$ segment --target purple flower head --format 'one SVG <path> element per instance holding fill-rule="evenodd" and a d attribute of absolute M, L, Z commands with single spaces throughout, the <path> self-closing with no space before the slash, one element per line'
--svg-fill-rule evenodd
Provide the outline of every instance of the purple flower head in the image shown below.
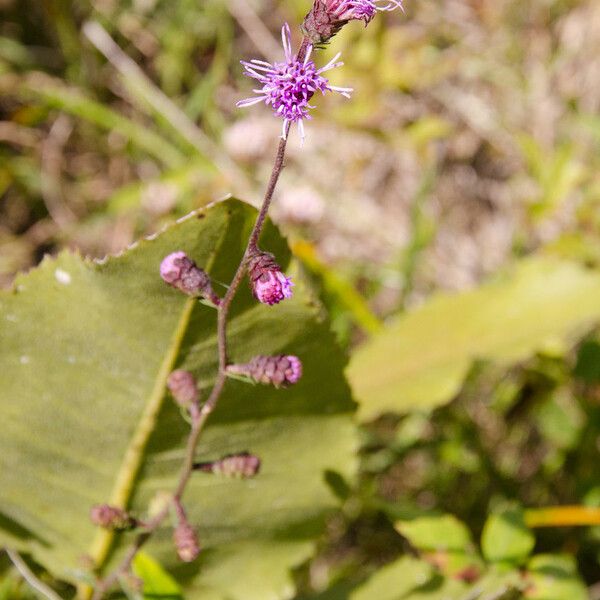
<path fill-rule="evenodd" d="M 389 11 L 398 8 L 403 9 L 402 0 L 325 0 L 329 11 L 333 15 L 340 21 L 359 20 L 364 21 L 365 26 L 372 20 L 378 11 Z"/>
<path fill-rule="evenodd" d="M 287 23 L 282 27 L 282 38 L 285 56 L 285 62 L 270 63 L 254 59 L 249 62 L 241 61 L 246 75 L 258 80 L 262 87 L 253 91 L 258 95 L 237 102 L 237 107 L 246 107 L 262 102 L 273 107 L 274 114 L 283 118 L 282 137 L 285 139 L 289 123 L 297 123 L 301 138 L 305 139 L 303 119 L 310 119 L 309 110 L 314 107 L 308 103 L 317 90 L 324 95 L 326 91 L 335 91 L 349 98 L 353 89 L 331 86 L 326 78 L 321 73 L 344 64 L 338 61 L 339 53 L 325 66 L 318 69 L 310 58 L 313 46 L 309 44 L 303 60 L 292 54 L 290 29 Z"/>
<path fill-rule="evenodd" d="M 260 302 L 269 305 L 276 304 L 285 299 L 292 297 L 292 290 L 293 282 L 283 274 L 279 266 L 276 262 L 272 254 L 266 252 L 258 251 L 249 257 L 248 262 L 248 271 L 251 283 L 253 294 Z"/>

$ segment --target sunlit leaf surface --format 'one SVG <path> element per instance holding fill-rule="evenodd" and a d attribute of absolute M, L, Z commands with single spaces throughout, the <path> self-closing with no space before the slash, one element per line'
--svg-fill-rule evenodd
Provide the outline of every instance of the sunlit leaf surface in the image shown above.
<path fill-rule="evenodd" d="M 76 582 L 84 554 L 113 565 L 133 534 L 115 538 L 92 527 L 87 514 L 94 503 L 115 502 L 142 513 L 156 494 L 173 489 L 181 463 L 188 427 L 174 403 L 164 395 L 165 378 L 174 367 L 190 368 L 198 377 L 205 398 L 216 374 L 216 311 L 165 286 L 158 274 L 160 259 L 170 252 L 182 249 L 209 271 L 220 294 L 238 264 L 256 212 L 238 201 L 228 201 L 181 221 L 150 240 L 144 240 L 120 256 L 96 264 L 66 252 L 16 280 L 14 291 L 0 294 L 0 422 L 0 543 L 28 552 L 58 577 Z M 294 590 L 288 569 L 306 559 L 326 513 L 336 502 L 323 476 L 327 469 L 352 477 L 355 441 L 350 415 L 354 407 L 342 373 L 344 364 L 317 303 L 296 276 L 295 298 L 272 308 L 257 304 L 245 286 L 234 303 L 229 331 L 231 359 L 243 362 L 258 353 L 295 353 L 304 362 L 304 377 L 296 386 L 283 391 L 231 380 L 203 435 L 197 454 L 199 460 L 211 460 L 232 452 L 251 451 L 262 458 L 263 469 L 254 480 L 234 481 L 202 473 L 195 475 L 183 498 L 192 523 L 197 524 L 203 550 L 199 561 L 185 567 L 176 561 L 169 522 L 144 550 L 166 568 L 184 588 L 187 597 L 242 599 L 288 598 Z M 286 244 L 270 226 L 261 240 L 264 247 L 276 253 L 282 265 L 293 273 Z"/>

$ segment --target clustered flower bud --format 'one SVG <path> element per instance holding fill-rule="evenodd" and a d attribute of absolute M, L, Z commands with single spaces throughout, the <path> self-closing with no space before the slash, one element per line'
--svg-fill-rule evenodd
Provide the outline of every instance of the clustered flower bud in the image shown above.
<path fill-rule="evenodd" d="M 167 386 L 177 404 L 183 408 L 188 408 L 192 405 L 197 403 L 199 398 L 199 394 L 196 381 L 192 373 L 182 369 L 172 371 L 167 380 Z"/>
<path fill-rule="evenodd" d="M 100 504 L 92 507 L 90 511 L 90 518 L 93 524 L 106 529 L 117 531 L 129 530 L 134 528 L 138 525 L 138 521 L 124 509 L 106 504 Z"/>
<path fill-rule="evenodd" d="M 283 300 L 292 297 L 292 281 L 283 274 L 280 267 L 271 253 L 261 251 L 257 251 L 248 257 L 248 272 L 253 293 L 256 299 L 265 304 L 270 305 L 276 304 Z"/>
<path fill-rule="evenodd" d="M 166 256 L 162 261 L 160 267 L 160 273 L 163 280 L 170 285 L 188 295 L 196 297 L 205 297 L 217 306 L 220 304 L 220 299 L 215 293 L 212 288 L 209 277 L 205 271 L 199 268 L 193 260 L 189 258 L 185 252 L 181 251 L 177 251 Z"/>
<path fill-rule="evenodd" d="M 302 377 L 302 364 L 299 358 L 293 355 L 277 355 L 271 356 L 257 355 L 248 364 L 232 364 L 227 366 L 226 370 L 228 374 L 248 377 L 257 383 L 270 384 L 276 387 L 287 387 L 297 382 Z"/>
<path fill-rule="evenodd" d="M 260 471 L 261 462 L 258 457 L 246 452 L 226 456 L 218 460 L 210 462 L 195 463 L 193 467 L 196 470 L 234 478 L 249 478 L 254 476 Z"/>
<path fill-rule="evenodd" d="M 192 562 L 197 558 L 200 552 L 200 546 L 195 529 L 189 524 L 183 506 L 176 500 L 175 507 L 178 522 L 174 531 L 173 540 L 179 558 L 184 562 Z"/>
<path fill-rule="evenodd" d="M 378 11 L 389 11 L 399 7 L 403 11 L 402 0 L 315 0 L 310 12 L 306 16 L 302 26 L 303 33 L 315 44 L 326 44 L 346 24 L 352 20 L 360 20 L 364 22 L 365 26 L 373 19 Z"/>
<path fill-rule="evenodd" d="M 333 12 L 328 9 L 328 4 L 327 0 L 315 0 L 314 4 L 310 11 L 306 16 L 302 26 L 302 31 L 315 45 L 321 45 L 326 43 L 339 32 L 339 31 L 347 22 L 347 20 L 342 20 Z"/>

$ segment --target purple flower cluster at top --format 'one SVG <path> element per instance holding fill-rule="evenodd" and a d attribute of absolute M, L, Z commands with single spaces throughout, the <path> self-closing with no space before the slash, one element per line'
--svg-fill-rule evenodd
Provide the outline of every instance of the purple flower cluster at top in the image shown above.
<path fill-rule="evenodd" d="M 252 90 L 258 95 L 237 102 L 237 107 L 246 107 L 262 102 L 272 106 L 275 114 L 283 118 L 283 138 L 286 136 L 288 124 L 297 123 L 301 138 L 304 139 L 303 119 L 312 119 L 308 112 L 313 107 L 308 103 L 317 90 L 324 94 L 328 91 L 335 91 L 349 98 L 353 89 L 331 86 L 326 78 L 321 73 L 344 64 L 338 61 L 339 53 L 325 66 L 318 70 L 311 59 L 312 45 L 308 46 L 304 59 L 299 61 L 297 55 L 292 54 L 290 32 L 287 22 L 282 29 L 282 38 L 286 62 L 269 63 L 261 60 L 241 61 L 246 75 L 258 80 L 262 84 L 262 88 Z"/>
<path fill-rule="evenodd" d="M 389 11 L 399 7 L 403 11 L 402 0 L 326 0 L 327 10 L 341 21 L 356 20 L 363 20 L 366 26 L 374 17 L 378 11 Z"/>

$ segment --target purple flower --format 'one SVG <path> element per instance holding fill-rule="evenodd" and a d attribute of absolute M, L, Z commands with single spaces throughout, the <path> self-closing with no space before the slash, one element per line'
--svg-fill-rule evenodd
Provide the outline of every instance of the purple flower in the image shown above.
<path fill-rule="evenodd" d="M 340 21 L 357 20 L 363 20 L 366 26 L 374 17 L 377 11 L 390 11 L 399 8 L 403 11 L 402 0 L 326 0 L 327 10 Z"/>
<path fill-rule="evenodd" d="M 259 251 L 251 255 L 248 260 L 248 271 L 253 293 L 256 299 L 265 304 L 270 305 L 276 304 L 285 299 L 292 297 L 292 290 L 293 282 L 283 274 L 273 255 L 266 252 Z"/>
<path fill-rule="evenodd" d="M 325 66 L 318 69 L 310 58 L 313 46 L 309 44 L 304 59 L 299 61 L 297 55 L 292 55 L 290 29 L 287 23 L 282 27 L 282 38 L 285 56 L 285 62 L 270 63 L 254 59 L 249 62 L 241 61 L 246 75 L 258 80 L 262 87 L 253 91 L 258 95 L 237 102 L 237 107 L 246 107 L 262 102 L 273 107 L 274 114 L 283 118 L 282 137 L 285 139 L 289 123 L 297 123 L 301 138 L 305 138 L 303 119 L 310 119 L 309 110 L 314 107 L 308 104 L 315 92 L 320 91 L 323 95 L 327 91 L 335 91 L 349 98 L 353 89 L 331 86 L 326 78 L 321 73 L 342 65 L 342 62 L 336 62 L 340 55 L 339 53 Z"/>

